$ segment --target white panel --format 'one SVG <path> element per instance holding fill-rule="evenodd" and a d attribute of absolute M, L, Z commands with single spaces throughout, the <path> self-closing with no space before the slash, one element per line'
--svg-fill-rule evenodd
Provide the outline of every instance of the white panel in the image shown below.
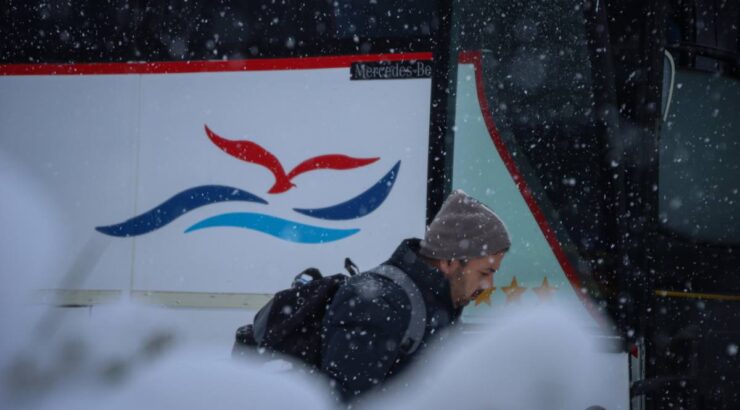
<path fill-rule="evenodd" d="M 49 223 L 54 225 L 55 245 L 40 254 L 31 249 L 23 257 L 29 259 L 46 259 L 50 275 L 40 285 L 44 287 L 66 287 L 120 289 L 129 287 L 132 255 L 130 241 L 111 242 L 93 230 L 96 225 L 109 220 L 110 216 L 131 213 L 134 205 L 136 107 L 139 79 L 133 76 L 10 76 L 0 77 L 0 152 L 14 161 L 14 181 L 21 187 L 33 184 L 47 203 Z M 73 283 L 62 283 L 62 279 L 72 269 L 78 279 Z M 3 243 L 20 233 L 2 230 Z"/>
<path fill-rule="evenodd" d="M 53 76 L 11 76 L 0 78 L 0 151 L 14 160 L 18 181 L 35 180 L 60 221 L 56 252 L 48 257 L 54 273 L 40 288 L 100 289 L 205 292 L 270 293 L 288 286 L 294 274 L 311 265 L 331 274 L 340 271 L 347 255 L 365 270 L 385 260 L 402 238 L 423 235 L 425 214 L 430 80 L 349 81 L 349 68 L 327 69 L 178 74 Z M 308 158 L 330 153 L 359 158 L 381 158 L 375 163 L 349 170 L 314 170 L 293 178 L 296 187 L 283 193 L 267 193 L 275 179 L 265 167 L 237 159 L 214 145 L 203 130 L 206 124 L 225 139 L 254 141 L 273 153 L 288 171 Z M 264 198 L 269 204 L 246 202 L 215 203 L 197 208 L 150 232 L 127 237 L 106 235 L 94 229 L 123 223 L 156 207 L 175 195 L 203 184 L 229 186 Z M 189 227 L 208 218 L 230 212 L 252 212 L 328 229 L 359 229 L 356 234 L 337 241 L 320 244 L 294 243 L 253 230 L 233 227 L 215 227 L 184 233 Z M 373 213 L 351 220 L 325 220 L 299 214 L 293 208 L 322 208 L 348 201 L 380 181 L 400 160 L 400 171 L 388 198 Z"/>

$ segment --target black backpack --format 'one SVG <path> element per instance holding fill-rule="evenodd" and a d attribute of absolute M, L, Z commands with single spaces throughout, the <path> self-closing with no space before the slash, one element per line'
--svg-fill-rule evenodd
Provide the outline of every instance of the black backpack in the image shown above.
<path fill-rule="evenodd" d="M 291 288 L 280 291 L 255 315 L 253 323 L 237 328 L 236 338 L 232 352 L 232 356 L 240 356 L 256 350 L 263 354 L 281 354 L 296 358 L 311 367 L 320 367 L 324 316 L 336 293 L 351 277 L 341 274 L 324 277 L 316 268 L 309 268 L 297 275 Z M 370 271 L 395 283 L 405 291 L 411 302 L 411 320 L 400 346 L 402 354 L 411 354 L 416 350 L 423 337 L 426 324 L 426 307 L 419 290 L 410 278 L 400 269 L 391 265 L 381 265 Z M 344 265 L 352 276 L 356 274 L 358 268 L 347 258 Z"/>

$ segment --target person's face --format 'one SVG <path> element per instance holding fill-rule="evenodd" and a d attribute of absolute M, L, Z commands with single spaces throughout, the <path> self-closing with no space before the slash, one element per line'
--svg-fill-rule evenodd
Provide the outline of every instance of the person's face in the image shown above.
<path fill-rule="evenodd" d="M 463 307 L 473 300 L 482 292 L 493 287 L 493 277 L 495 273 L 499 268 L 505 254 L 503 252 L 496 254 L 467 260 L 467 263 L 457 260 L 442 261 L 440 265 L 440 269 L 449 281 L 452 299 L 455 307 Z"/>

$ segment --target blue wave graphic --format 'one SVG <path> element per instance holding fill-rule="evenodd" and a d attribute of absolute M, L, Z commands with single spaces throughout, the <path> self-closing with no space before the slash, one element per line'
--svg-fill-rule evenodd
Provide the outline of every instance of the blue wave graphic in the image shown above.
<path fill-rule="evenodd" d="M 268 234 L 280 239 L 293 242 L 310 244 L 332 242 L 356 234 L 361 229 L 332 229 L 303 224 L 263 214 L 237 212 L 218 215 L 208 218 L 195 224 L 187 229 L 186 233 L 202 229 L 216 227 L 236 227 L 255 230 Z"/>
<path fill-rule="evenodd" d="M 313 209 L 304 209 L 294 208 L 294 211 L 308 216 L 328 220 L 347 220 L 362 217 L 369 214 L 378 208 L 386 199 L 393 187 L 399 170 L 401 161 L 398 161 L 392 169 L 380 180 L 366 191 L 355 197 L 349 200 L 339 204 L 323 208 Z"/>
<path fill-rule="evenodd" d="M 97 231 L 107 235 L 119 237 L 126 237 L 142 235 L 158 229 L 168 224 L 177 218 L 194 209 L 214 203 L 232 201 L 243 201 L 267 204 L 265 200 L 248 192 L 234 187 L 215 185 L 206 185 L 188 189 L 175 195 L 149 211 L 118 224 L 96 227 Z"/>

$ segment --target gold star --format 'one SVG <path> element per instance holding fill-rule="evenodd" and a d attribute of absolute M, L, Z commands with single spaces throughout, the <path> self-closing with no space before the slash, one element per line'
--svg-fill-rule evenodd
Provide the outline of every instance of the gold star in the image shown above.
<path fill-rule="evenodd" d="M 484 303 L 490 306 L 491 304 L 491 297 L 492 293 L 496 290 L 496 287 L 492 287 L 483 291 L 476 297 L 475 302 L 475 306 L 477 306 L 482 303 Z"/>
<path fill-rule="evenodd" d="M 515 276 L 514 276 L 510 285 L 502 287 L 502 289 L 506 295 L 506 303 L 520 302 L 521 295 L 528 289 L 524 287 L 520 287 L 517 281 Z"/>
<path fill-rule="evenodd" d="M 548 279 L 545 275 L 541 286 L 537 288 L 533 288 L 533 290 L 536 294 L 540 301 L 548 301 L 552 299 L 553 293 L 558 289 L 555 287 L 550 287 Z"/>

